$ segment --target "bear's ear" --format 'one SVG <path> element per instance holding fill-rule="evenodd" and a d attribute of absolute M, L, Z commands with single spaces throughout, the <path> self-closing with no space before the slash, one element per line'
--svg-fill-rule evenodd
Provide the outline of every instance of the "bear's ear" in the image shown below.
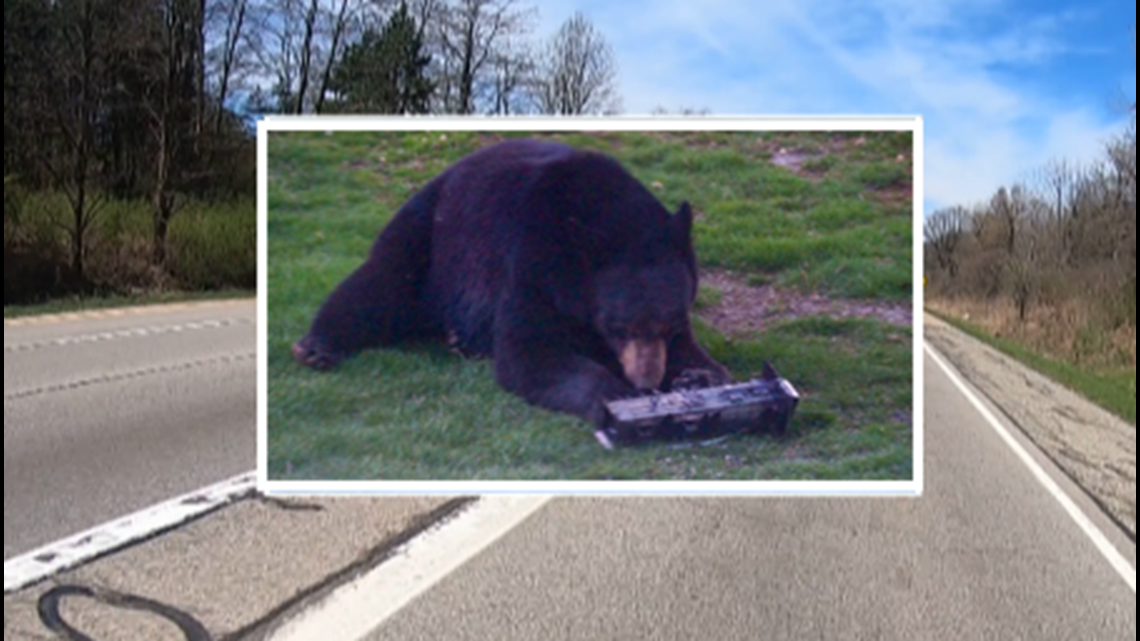
<path fill-rule="evenodd" d="M 683 244 L 687 245 L 690 240 L 693 218 L 691 208 L 688 201 L 683 201 L 678 210 L 673 216 L 671 222 L 673 230 L 673 237 Z"/>

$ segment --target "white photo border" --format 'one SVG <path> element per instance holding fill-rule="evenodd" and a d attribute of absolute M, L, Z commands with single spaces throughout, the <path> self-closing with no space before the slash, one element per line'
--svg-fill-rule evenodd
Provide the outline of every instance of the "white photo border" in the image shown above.
<path fill-rule="evenodd" d="M 754 495 L 802 496 L 921 496 L 924 482 L 923 307 L 924 136 L 921 115 L 880 115 L 876 116 L 650 116 L 565 117 L 525 116 L 508 118 L 488 116 L 448 117 L 420 116 L 266 116 L 257 121 L 258 221 L 258 337 L 257 490 L 274 495 L 387 495 L 410 496 L 433 495 L 460 496 L 506 494 L 625 496 L 731 496 Z M 912 480 L 900 481 L 471 481 L 285 481 L 268 479 L 268 204 L 268 136 L 270 132 L 320 132 L 387 131 L 451 132 L 456 131 L 594 132 L 703 131 L 910 131 L 913 135 L 913 359 Z"/>

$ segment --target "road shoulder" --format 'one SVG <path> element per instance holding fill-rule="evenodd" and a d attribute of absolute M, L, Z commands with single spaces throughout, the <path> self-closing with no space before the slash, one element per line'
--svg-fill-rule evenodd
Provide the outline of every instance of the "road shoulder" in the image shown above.
<path fill-rule="evenodd" d="M 925 339 L 981 390 L 1029 440 L 1091 497 L 1106 514 L 1135 542 L 1136 522 L 1136 432 L 1134 427 L 1079 395 L 928 314 L 926 318 Z"/>

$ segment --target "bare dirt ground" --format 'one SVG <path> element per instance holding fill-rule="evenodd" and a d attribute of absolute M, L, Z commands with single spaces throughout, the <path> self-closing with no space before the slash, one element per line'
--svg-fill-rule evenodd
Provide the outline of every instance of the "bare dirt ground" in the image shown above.
<path fill-rule="evenodd" d="M 899 326 L 913 327 L 913 311 L 910 305 L 885 302 L 845 300 L 787 290 L 767 285 L 760 286 L 750 285 L 740 276 L 725 271 L 707 270 L 700 277 L 702 286 L 715 288 L 721 292 L 721 301 L 700 311 L 698 315 L 724 334 L 737 335 L 761 331 L 773 323 L 808 316 L 826 316 L 839 319 L 854 318 L 873 319 Z"/>
<path fill-rule="evenodd" d="M 1033 442 L 1092 497 L 1134 540 L 1136 529 L 1136 431 L 1134 427 L 1073 392 L 967 335 L 928 315 L 925 319 L 925 336 L 929 343 L 945 356 L 974 384 L 984 391 L 991 400 L 1000 407 Z"/>

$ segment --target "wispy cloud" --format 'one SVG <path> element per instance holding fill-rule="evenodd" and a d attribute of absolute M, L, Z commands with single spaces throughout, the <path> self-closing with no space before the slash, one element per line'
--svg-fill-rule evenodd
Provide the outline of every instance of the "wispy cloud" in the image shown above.
<path fill-rule="evenodd" d="M 1026 178 L 1036 168 L 1057 155 L 1083 162 L 1096 156 L 1124 116 L 1112 109 L 1113 97 L 1128 80 L 1129 25 L 1135 21 L 1135 6 L 1005 0 L 949 0 L 942 2 L 914 2 L 910 0 L 771 0 L 667 0 L 656 2 L 574 2 L 605 32 L 617 49 L 626 111 L 645 114 L 655 107 L 706 107 L 718 114 L 861 113 L 918 113 L 926 118 L 928 206 L 936 206 L 987 199 L 998 185 Z M 555 13 L 570 1 L 550 3 Z"/>

